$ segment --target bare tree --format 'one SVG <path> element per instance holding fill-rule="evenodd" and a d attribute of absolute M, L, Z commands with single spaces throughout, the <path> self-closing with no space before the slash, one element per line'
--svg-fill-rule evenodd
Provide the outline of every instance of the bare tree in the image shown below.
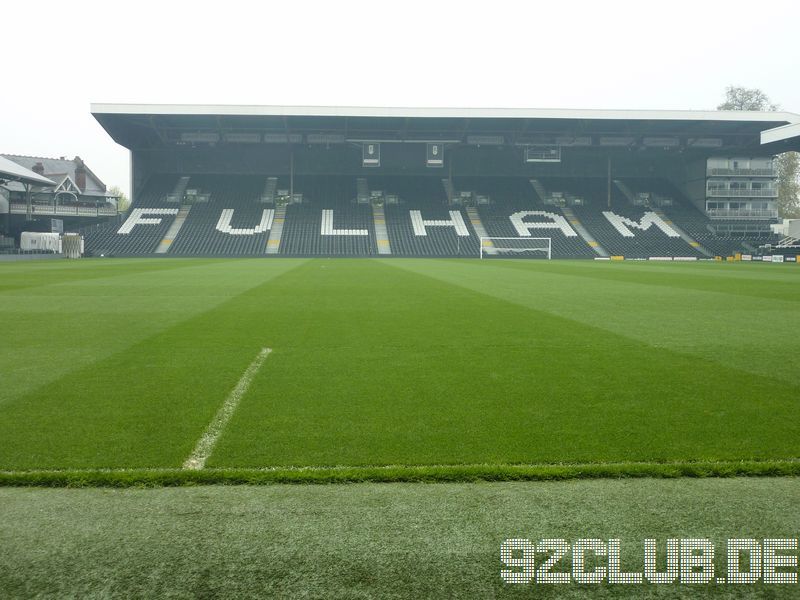
<path fill-rule="evenodd" d="M 800 217 L 800 155 L 795 152 L 788 152 L 777 155 L 775 159 L 778 177 L 778 208 L 779 216 L 783 218 L 793 218 Z M 761 89 L 736 86 L 728 86 L 725 91 L 725 101 L 716 108 L 720 110 L 771 111 L 779 110 L 779 105 L 772 102 L 768 96 Z"/>
<path fill-rule="evenodd" d="M 772 111 L 779 110 L 779 105 L 772 102 L 768 96 L 761 90 L 756 88 L 747 88 L 739 86 L 728 86 L 725 91 L 725 100 L 722 104 L 718 105 L 717 110 L 748 111 Z"/>

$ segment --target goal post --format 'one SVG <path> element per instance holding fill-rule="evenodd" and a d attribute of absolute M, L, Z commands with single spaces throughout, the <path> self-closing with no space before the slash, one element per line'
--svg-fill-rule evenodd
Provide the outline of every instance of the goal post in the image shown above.
<path fill-rule="evenodd" d="M 552 258 L 552 238 L 546 237 L 480 237 L 480 259 L 492 257 L 515 257 L 529 254 L 535 257 L 540 256 L 549 260 Z"/>

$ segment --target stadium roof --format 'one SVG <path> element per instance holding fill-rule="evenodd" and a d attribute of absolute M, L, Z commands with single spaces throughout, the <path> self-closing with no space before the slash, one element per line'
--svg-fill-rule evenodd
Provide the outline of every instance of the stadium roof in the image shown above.
<path fill-rule="evenodd" d="M 762 132 L 761 137 L 762 144 L 767 144 L 781 142 L 793 142 L 796 144 L 800 143 L 800 123 L 793 123 L 791 124 L 779 127 Z"/>
<path fill-rule="evenodd" d="M 0 182 L 16 182 L 46 187 L 53 187 L 56 185 L 53 181 L 30 170 L 0 155 Z"/>
<path fill-rule="evenodd" d="M 558 138 L 588 138 L 594 136 L 672 136 L 682 138 L 685 145 L 714 148 L 726 147 L 759 149 L 761 132 L 789 124 L 800 123 L 800 115 L 789 112 L 550 109 L 361 107 L 145 104 L 93 104 L 90 111 L 116 142 L 131 149 L 155 147 L 178 143 L 218 143 L 301 142 L 303 135 L 321 136 L 316 141 L 326 143 L 354 141 L 416 142 L 431 141 L 521 145 L 559 143 Z M 588 144 L 605 145 L 596 139 Z"/>
<path fill-rule="evenodd" d="M 800 123 L 800 115 L 787 112 L 733 111 L 651 110 L 561 109 L 502 108 L 394 107 L 353 107 L 307 106 L 233 105 L 159 104 L 99 104 L 91 104 L 92 113 L 163 115 L 231 115 L 254 116 L 314 116 L 359 117 L 442 118 L 524 118 L 531 119 L 554 118 L 560 119 L 681 120 L 764 121 L 770 122 L 783 120 Z"/>

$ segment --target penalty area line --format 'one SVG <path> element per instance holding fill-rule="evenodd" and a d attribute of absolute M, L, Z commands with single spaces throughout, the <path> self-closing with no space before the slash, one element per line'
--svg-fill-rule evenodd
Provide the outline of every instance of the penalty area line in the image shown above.
<path fill-rule="evenodd" d="M 181 467 L 186 470 L 199 470 L 203 469 L 223 431 L 236 409 L 241 399 L 248 389 L 253 379 L 262 366 L 272 350 L 266 347 L 261 349 L 255 358 L 245 371 L 218 411 L 197 443 L 193 451 Z"/>

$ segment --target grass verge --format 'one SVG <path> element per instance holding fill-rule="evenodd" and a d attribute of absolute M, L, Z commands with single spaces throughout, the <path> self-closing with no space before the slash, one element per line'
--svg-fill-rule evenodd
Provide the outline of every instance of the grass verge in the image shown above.
<path fill-rule="evenodd" d="M 800 461 L 716 461 L 707 462 L 517 465 L 456 465 L 349 467 L 282 468 L 268 469 L 233 469 L 215 468 L 196 471 L 179 469 L 110 469 L 88 470 L 0 471 L 0 486 L 53 487 L 168 487 L 202 485 L 330 484 L 371 482 L 376 483 L 407 482 L 438 483 L 510 481 L 551 481 L 580 479 L 750 477 L 800 476 Z"/>
<path fill-rule="evenodd" d="M 0 488 L 0 588 L 3 599 L 24 598 L 455 598 L 604 598 L 683 598 L 770 599 L 798 597 L 798 584 L 725 585 L 713 580 L 707 584 L 572 585 L 506 584 L 501 577 L 500 545 L 509 538 L 578 540 L 582 538 L 621 539 L 621 567 L 626 571 L 643 572 L 643 539 L 656 538 L 662 561 L 665 541 L 670 538 L 702 538 L 714 543 L 714 576 L 727 576 L 726 541 L 731 538 L 796 538 L 800 527 L 800 479 L 796 478 L 739 478 L 578 480 L 557 482 L 447 483 L 436 485 L 410 484 L 223 486 L 141 489 L 72 489 Z M 553 570 L 569 573 L 572 560 L 568 554 Z"/>

